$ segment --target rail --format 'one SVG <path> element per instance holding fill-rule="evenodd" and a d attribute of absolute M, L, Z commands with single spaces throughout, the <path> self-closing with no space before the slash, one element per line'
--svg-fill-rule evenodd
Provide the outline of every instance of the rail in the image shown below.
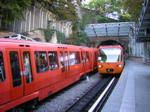
<path fill-rule="evenodd" d="M 100 111 L 98 110 L 102 109 L 103 106 L 105 102 L 112 90 L 116 83 L 117 83 L 118 79 L 119 78 L 115 78 L 110 77 L 106 78 L 105 78 L 101 80 L 90 90 L 84 95 L 79 100 L 66 110 L 66 112 L 76 112 L 89 111 L 87 112 Z"/>

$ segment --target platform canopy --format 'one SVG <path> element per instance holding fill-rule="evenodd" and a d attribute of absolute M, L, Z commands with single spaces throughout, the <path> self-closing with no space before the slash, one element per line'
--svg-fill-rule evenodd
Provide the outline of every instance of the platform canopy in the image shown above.
<path fill-rule="evenodd" d="M 114 23 L 104 23 L 92 24 L 88 24 L 85 29 L 86 34 L 87 32 L 88 37 L 103 37 L 107 36 L 107 37 L 111 36 L 109 37 L 127 36 L 129 35 L 130 29 L 131 27 L 135 26 L 135 22 L 116 22 Z"/>

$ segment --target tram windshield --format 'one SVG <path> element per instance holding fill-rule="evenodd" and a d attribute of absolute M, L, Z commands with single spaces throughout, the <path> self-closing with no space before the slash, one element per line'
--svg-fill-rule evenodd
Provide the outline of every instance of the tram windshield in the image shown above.
<path fill-rule="evenodd" d="M 107 63 L 114 62 L 121 62 L 121 49 L 119 48 L 102 48 L 104 49 L 100 49 L 99 53 L 100 51 L 100 54 L 98 58 L 99 61 L 102 62 L 109 62 Z"/>

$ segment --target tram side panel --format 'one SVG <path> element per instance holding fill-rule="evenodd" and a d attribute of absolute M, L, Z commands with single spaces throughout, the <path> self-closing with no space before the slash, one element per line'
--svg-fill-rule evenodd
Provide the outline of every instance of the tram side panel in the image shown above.
<path fill-rule="evenodd" d="M 27 45 L 31 47 L 27 47 L 29 48 L 19 46 L 19 44 L 14 44 L 6 47 L 1 44 L 0 53 L 0 88 L 4 91 L 0 91 L 0 109 L 3 111 L 10 109 L 18 105 L 36 98 L 40 101 L 50 95 L 55 93 L 61 89 L 79 80 L 80 76 L 81 76 L 88 72 L 92 71 L 91 66 L 94 66 L 91 64 L 92 58 L 89 52 L 89 56 L 87 55 L 90 50 L 91 49 L 86 49 L 83 53 L 84 56 L 82 56 L 82 52 L 78 47 L 74 48 L 68 47 L 68 49 L 58 49 L 58 47 L 50 46 L 45 46 L 35 44 Z M 87 60 L 89 57 L 89 61 Z M 84 59 L 84 64 L 83 62 Z"/>

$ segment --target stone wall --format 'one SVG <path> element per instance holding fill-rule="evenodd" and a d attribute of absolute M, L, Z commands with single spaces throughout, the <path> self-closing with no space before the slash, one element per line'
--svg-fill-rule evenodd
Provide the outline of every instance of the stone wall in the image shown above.
<path fill-rule="evenodd" d="M 134 39 L 130 39 L 129 43 L 128 47 L 129 45 L 129 55 L 132 56 L 139 57 L 143 57 L 144 55 L 144 43 L 137 43 L 135 39 L 133 38 Z"/>
<path fill-rule="evenodd" d="M 129 55 L 131 56 L 140 57 L 144 57 L 144 43 L 137 43 L 136 40 L 136 23 L 134 26 L 130 27 L 129 38 L 129 45 L 128 43 L 129 51 Z"/>
<path fill-rule="evenodd" d="M 70 37 L 69 36 L 72 32 L 72 27 L 71 22 L 61 21 L 56 21 L 55 19 L 55 15 L 50 12 L 47 10 L 34 7 L 33 7 L 29 9 L 24 12 L 24 20 L 15 20 L 13 24 L 11 25 L 6 25 L 5 28 L 6 29 L 13 32 L 18 33 L 30 32 L 36 30 L 40 28 L 50 28 L 55 29 L 59 31 L 64 33 L 66 37 Z"/>
<path fill-rule="evenodd" d="M 55 29 L 59 31 L 64 33 L 67 38 L 69 38 L 69 36 L 72 32 L 72 22 L 62 21 L 56 21 L 54 20 L 50 22 L 49 25 L 50 30 L 51 29 Z"/>

